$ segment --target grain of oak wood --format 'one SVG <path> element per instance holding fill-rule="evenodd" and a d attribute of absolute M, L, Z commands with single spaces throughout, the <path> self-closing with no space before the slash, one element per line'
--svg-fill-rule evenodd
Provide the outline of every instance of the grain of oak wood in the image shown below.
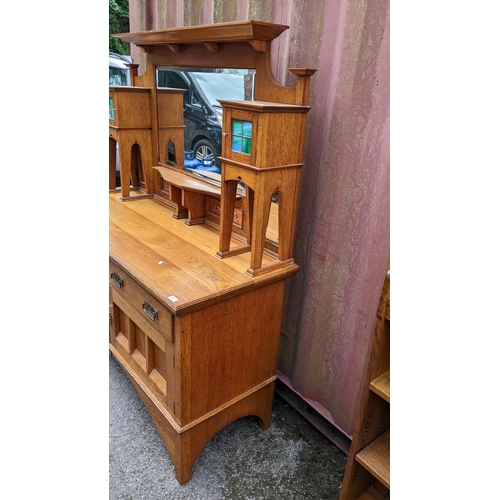
<path fill-rule="evenodd" d="M 370 383 L 370 389 L 384 399 L 385 401 L 390 402 L 390 371 L 387 371 Z"/>
<path fill-rule="evenodd" d="M 390 438 L 389 431 L 387 431 L 356 455 L 356 461 L 360 463 L 378 479 L 385 487 L 390 488 L 390 457 L 389 453 L 390 447 Z"/>
<path fill-rule="evenodd" d="M 232 421 L 246 415 L 258 415 L 263 430 L 270 425 L 278 351 L 285 279 L 298 271 L 291 254 L 295 221 L 299 171 L 301 164 L 310 77 L 315 71 L 306 69 L 292 70 L 297 76 L 297 88 L 279 86 L 270 71 L 271 41 L 285 30 L 287 26 L 251 21 L 118 35 L 122 39 L 135 44 L 147 53 L 146 70 L 141 77 L 134 73 L 133 83 L 151 90 L 149 103 L 142 108 L 151 118 L 151 138 L 150 159 L 142 163 L 146 193 L 135 192 L 122 185 L 121 193 L 110 193 L 110 272 L 119 275 L 119 279 L 110 278 L 110 351 L 121 365 L 148 409 L 173 460 L 178 481 L 182 484 L 189 480 L 191 468 L 199 453 L 216 432 Z M 181 107 L 167 106 L 174 115 L 167 120 L 157 113 L 165 111 L 158 93 L 156 82 L 156 66 L 185 66 L 241 68 L 256 68 L 254 99 L 278 103 L 268 108 L 271 115 L 262 119 L 260 136 L 261 158 L 270 168 L 265 177 L 287 194 L 281 197 L 277 226 L 279 237 L 277 259 L 263 253 L 267 216 L 247 214 L 253 234 L 259 234 L 258 255 L 234 255 L 222 261 L 216 258 L 220 236 L 211 220 L 211 227 L 205 217 L 209 198 L 218 197 L 210 185 L 194 188 L 188 177 L 170 183 L 154 171 L 155 163 L 166 159 L 165 142 L 181 142 L 169 127 L 181 127 Z M 287 138 L 292 147 L 265 139 L 266 128 L 274 128 Z M 226 242 L 236 248 L 244 245 L 227 232 Z M 285 120 L 277 116 L 286 109 L 294 109 Z M 250 107 L 258 112 L 270 104 L 261 103 Z M 172 104 L 180 103 L 180 94 L 171 94 Z M 273 171 L 273 167 L 284 167 L 288 174 Z M 266 266 L 265 273 L 252 272 L 261 265 Z M 231 208 L 229 216 L 231 226 L 234 212 Z"/>
<path fill-rule="evenodd" d="M 135 266 L 143 277 L 143 285 L 147 282 L 151 292 L 173 312 L 180 314 L 191 311 L 196 308 L 201 301 L 206 304 L 239 293 L 245 288 L 254 288 L 273 281 L 283 279 L 296 273 L 298 268 L 295 264 L 285 269 L 280 269 L 259 279 L 251 279 L 245 274 L 249 261 L 248 255 L 235 256 L 222 261 L 213 257 L 218 249 L 219 237 L 218 232 L 206 226 L 194 226 L 188 227 L 180 220 L 173 219 L 172 212 L 149 198 L 131 203 L 120 203 L 120 193 L 110 193 L 110 256 L 119 264 L 126 267 Z M 272 263 L 272 258 L 264 256 L 265 262 Z M 169 298 L 173 294 L 177 299 L 174 303 Z M 178 296 L 168 291 L 176 289 Z"/>
<path fill-rule="evenodd" d="M 236 418 L 246 415 L 258 415 L 263 429 L 269 425 L 271 412 L 280 332 L 284 279 L 296 271 L 297 266 L 252 280 L 244 272 L 248 264 L 243 256 L 221 261 L 214 256 L 218 243 L 218 232 L 205 226 L 187 226 L 160 203 L 151 199 L 143 199 L 130 203 L 119 202 L 120 193 L 110 193 L 110 282 L 113 320 L 110 335 L 110 350 L 124 369 L 147 407 L 171 455 L 179 483 L 186 482 L 197 456 L 216 432 Z M 155 309 L 157 317 L 152 321 L 140 306 L 145 301 Z M 111 279 L 111 273 L 118 275 L 119 279 Z"/>

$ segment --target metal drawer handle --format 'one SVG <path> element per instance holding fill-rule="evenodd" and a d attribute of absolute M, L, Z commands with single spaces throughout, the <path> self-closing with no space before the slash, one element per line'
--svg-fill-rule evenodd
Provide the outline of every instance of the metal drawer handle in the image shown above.
<path fill-rule="evenodd" d="M 158 314 L 154 307 L 146 301 L 144 301 L 142 305 L 142 308 L 152 321 L 157 321 L 158 319 Z"/>
<path fill-rule="evenodd" d="M 121 288 L 125 285 L 123 285 L 123 280 L 117 273 L 113 272 L 111 274 L 111 278 L 118 287 Z"/>

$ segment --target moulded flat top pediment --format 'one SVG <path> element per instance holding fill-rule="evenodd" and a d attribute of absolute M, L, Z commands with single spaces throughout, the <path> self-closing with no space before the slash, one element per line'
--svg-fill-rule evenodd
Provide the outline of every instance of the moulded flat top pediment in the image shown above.
<path fill-rule="evenodd" d="M 213 43 L 231 43 L 259 41 L 271 41 L 278 37 L 282 32 L 290 27 L 283 25 L 250 20 L 248 21 L 242 21 L 193 26 L 158 30 L 118 34 L 112 35 L 129 43 L 132 43 L 138 46 L 147 46 L 171 44 L 177 44 L 181 45 L 190 44 Z"/>

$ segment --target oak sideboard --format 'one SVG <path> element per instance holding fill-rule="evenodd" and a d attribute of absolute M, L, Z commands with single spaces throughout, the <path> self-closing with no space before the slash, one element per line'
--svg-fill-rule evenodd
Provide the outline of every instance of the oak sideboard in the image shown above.
<path fill-rule="evenodd" d="M 109 349 L 133 384 L 149 412 L 170 455 L 180 484 L 187 482 L 198 455 L 218 431 L 231 422 L 246 415 L 257 415 L 262 430 L 270 426 L 279 346 L 285 280 L 298 271 L 292 253 L 306 122 L 309 81 L 315 70 L 291 69 L 297 81 L 296 88 L 280 86 L 270 72 L 271 41 L 288 27 L 253 21 L 245 21 L 115 35 L 140 47 L 147 55 L 146 69 L 142 75 L 131 65 L 132 87 L 110 87 L 109 289 L 110 293 Z M 250 68 L 254 73 L 254 101 L 223 101 L 221 175 L 200 175 L 184 167 L 182 118 L 184 93 L 181 89 L 157 88 L 156 77 L 158 67 L 201 68 Z M 121 168 L 120 188 L 114 186 L 117 143 Z"/>

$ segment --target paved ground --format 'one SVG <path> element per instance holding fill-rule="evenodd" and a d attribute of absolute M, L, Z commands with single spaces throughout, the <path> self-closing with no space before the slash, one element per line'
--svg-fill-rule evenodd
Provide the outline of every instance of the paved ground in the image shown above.
<path fill-rule="evenodd" d="M 328 440 L 279 396 L 275 396 L 271 427 L 264 432 L 257 426 L 257 417 L 245 417 L 227 426 L 215 436 L 199 456 L 192 470 L 190 481 L 181 487 L 177 482 L 169 455 L 146 409 L 123 371 L 114 359 L 110 356 L 109 373 L 109 500 L 167 499 L 192 500 L 302 500 L 337 499 L 347 459 L 346 455 Z"/>

